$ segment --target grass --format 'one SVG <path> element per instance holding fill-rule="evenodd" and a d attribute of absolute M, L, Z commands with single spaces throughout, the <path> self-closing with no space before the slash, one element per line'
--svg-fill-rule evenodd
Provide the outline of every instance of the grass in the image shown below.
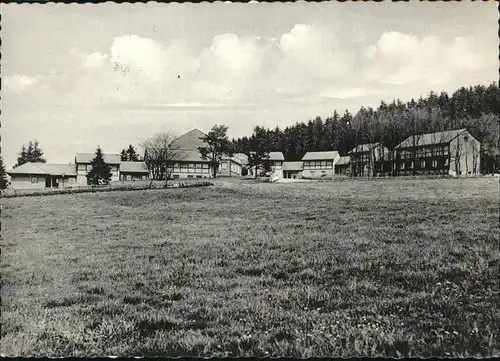
<path fill-rule="evenodd" d="M 1 353 L 14 356 L 157 356 L 281 356 L 300 357 L 323 356 L 494 356 L 499 354 L 499 276 L 498 179 L 385 180 L 266 184 L 250 181 L 218 180 L 215 187 L 64 195 L 2 199 L 2 278 Z"/>

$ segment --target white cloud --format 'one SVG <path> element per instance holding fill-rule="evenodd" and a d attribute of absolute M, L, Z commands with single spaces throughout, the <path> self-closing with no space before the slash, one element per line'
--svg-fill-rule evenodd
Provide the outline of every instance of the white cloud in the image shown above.
<path fill-rule="evenodd" d="M 38 83 L 42 81 L 42 76 L 36 76 L 32 77 L 24 75 L 15 74 L 15 75 L 3 77 L 3 83 L 6 88 L 15 92 L 19 93 L 28 90 L 34 86 Z"/>

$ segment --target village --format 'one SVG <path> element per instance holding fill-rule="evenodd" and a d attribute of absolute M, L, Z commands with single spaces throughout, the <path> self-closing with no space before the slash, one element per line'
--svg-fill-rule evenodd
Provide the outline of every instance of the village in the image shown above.
<path fill-rule="evenodd" d="M 411 136 L 403 141 L 392 150 L 387 149 L 382 143 L 360 144 L 344 155 L 340 155 L 338 151 L 307 152 L 300 161 L 286 161 L 281 151 L 271 151 L 265 154 L 263 164 L 268 162 L 269 173 L 262 167 L 249 167 L 248 158 L 250 154 L 237 153 L 230 156 L 222 156 L 218 162 L 202 157 L 198 149 L 205 145 L 203 138 L 208 135 L 198 129 L 194 129 L 174 140 L 169 146 L 176 151 L 168 161 L 168 179 L 197 179 L 219 177 L 267 176 L 271 182 L 294 179 L 334 179 L 338 177 L 368 177 L 437 175 L 448 176 L 478 176 L 480 167 L 480 143 L 465 129 L 460 129 L 436 133 Z M 77 153 L 72 164 L 33 163 L 29 162 L 6 172 L 11 176 L 11 188 L 18 189 L 60 188 L 84 186 L 91 184 L 87 176 L 91 169 L 94 153 Z M 104 153 L 104 160 L 111 168 L 111 182 L 124 182 L 153 179 L 152 172 L 145 161 L 122 161 L 119 154 Z M 148 158 L 147 149 L 143 158 Z M 215 172 L 215 163 L 219 163 Z"/>

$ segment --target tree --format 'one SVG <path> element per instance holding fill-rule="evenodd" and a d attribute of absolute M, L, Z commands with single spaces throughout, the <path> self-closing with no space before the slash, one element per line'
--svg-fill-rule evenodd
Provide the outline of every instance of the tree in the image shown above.
<path fill-rule="evenodd" d="M 40 148 L 38 140 L 35 139 L 34 141 L 30 140 L 27 146 L 24 143 L 22 146 L 21 151 L 19 154 L 16 165 L 13 167 L 15 168 L 23 164 L 31 162 L 32 163 L 46 163 L 46 161 L 43 157 L 43 150 Z"/>
<path fill-rule="evenodd" d="M 0 158 L 0 189 L 5 189 L 7 186 L 7 176 L 5 168 L 3 163 L 3 159 L 1 155 Z"/>
<path fill-rule="evenodd" d="M 140 161 L 139 157 L 135 149 L 132 145 L 128 145 L 130 146 L 126 149 L 122 149 L 120 156 L 121 157 L 121 161 L 130 161 L 135 162 Z"/>
<path fill-rule="evenodd" d="M 142 147 L 144 150 L 144 160 L 153 180 L 165 180 L 166 185 L 170 176 L 175 162 L 182 160 L 182 151 L 179 149 L 171 145 L 176 138 L 172 133 L 167 131 L 156 134 L 142 143 Z"/>
<path fill-rule="evenodd" d="M 199 151 L 203 160 L 209 160 L 213 163 L 214 167 L 214 172 L 213 177 L 216 178 L 217 172 L 218 167 L 220 162 L 223 155 L 230 157 L 232 157 L 234 153 L 233 147 L 227 136 L 227 131 L 228 127 L 223 125 L 215 125 L 207 135 L 200 138 L 207 145 L 203 147 L 198 147 L 198 151 Z"/>
<path fill-rule="evenodd" d="M 95 156 L 93 160 L 92 160 L 90 164 L 92 168 L 90 172 L 87 174 L 87 178 L 92 185 L 109 184 L 111 177 L 111 169 L 110 165 L 105 162 L 103 154 L 99 145 L 96 150 Z"/>
<path fill-rule="evenodd" d="M 258 176 L 258 171 L 261 166 L 264 170 L 268 171 L 270 170 L 269 157 L 270 147 L 270 143 L 266 137 L 266 131 L 263 127 L 255 126 L 253 134 L 250 141 L 250 150 L 247 154 L 248 158 L 248 166 L 251 168 L 255 168 L 255 180 Z"/>

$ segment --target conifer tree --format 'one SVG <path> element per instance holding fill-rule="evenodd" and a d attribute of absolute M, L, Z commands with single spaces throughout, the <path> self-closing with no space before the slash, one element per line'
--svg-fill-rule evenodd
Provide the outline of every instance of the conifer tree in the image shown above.
<path fill-rule="evenodd" d="M 7 186 L 7 176 L 5 168 L 3 163 L 3 159 L 1 155 L 0 158 L 0 189 L 5 189 Z"/>
<path fill-rule="evenodd" d="M 92 167 L 91 171 L 88 173 L 87 178 L 90 182 L 90 184 L 94 185 L 105 184 L 109 184 L 111 177 L 111 167 L 105 162 L 103 154 L 99 145 L 95 154 L 94 158 L 90 163 Z"/>

